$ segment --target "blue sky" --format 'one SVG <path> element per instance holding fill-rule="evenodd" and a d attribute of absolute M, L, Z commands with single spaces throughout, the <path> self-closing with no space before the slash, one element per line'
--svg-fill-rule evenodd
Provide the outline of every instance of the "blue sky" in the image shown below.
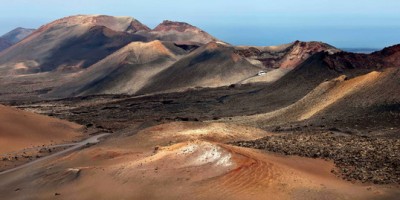
<path fill-rule="evenodd" d="M 152 28 L 165 19 L 188 22 L 201 28 L 220 39 L 236 45 L 275 45 L 300 40 L 308 41 L 313 40 L 326 42 L 338 47 L 357 47 L 380 48 L 400 42 L 400 0 L 394 0 L 279 0 L 251 0 L 243 1 L 221 0 L 145 0 L 141 1 L 129 0 L 70 0 L 66 1 L 46 0 L 15 0 L 3 2 L 0 8 L 0 35 L 16 27 L 28 27 L 36 28 L 53 20 L 66 16 L 80 14 L 103 14 L 121 16 L 132 16 Z"/>

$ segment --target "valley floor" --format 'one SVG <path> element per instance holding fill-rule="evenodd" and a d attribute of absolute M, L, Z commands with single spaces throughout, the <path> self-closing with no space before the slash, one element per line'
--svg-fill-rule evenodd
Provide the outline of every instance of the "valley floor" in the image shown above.
<path fill-rule="evenodd" d="M 110 95 L 70 98 L 62 100 L 18 103 L 15 107 L 72 121 L 98 131 L 111 133 L 110 137 L 96 145 L 34 165 L 30 168 L 3 175 L 0 184 L 0 194 L 8 199 L 53 199 L 55 195 L 67 199 L 108 199 L 112 198 L 155 199 L 339 199 L 395 199 L 400 195 L 399 180 L 399 138 L 397 133 L 400 127 L 395 124 L 389 128 L 386 124 L 369 130 L 348 126 L 352 122 L 345 119 L 329 121 L 311 122 L 307 121 L 267 126 L 251 126 L 238 123 L 236 116 L 253 115 L 277 108 L 260 107 L 229 102 L 238 94 L 242 94 L 246 97 L 258 91 L 257 85 L 245 86 L 235 88 L 202 89 L 185 92 L 136 97 L 121 95 Z M 240 106 L 229 106 L 234 103 Z"/>
<path fill-rule="evenodd" d="M 353 183 L 342 179 L 330 172 L 337 169 L 332 162 L 319 159 L 304 158 L 296 156 L 287 156 L 228 145 L 236 140 L 252 140 L 262 137 L 272 137 L 277 135 L 256 128 L 220 123 L 192 122 L 172 122 L 143 129 L 130 136 L 115 135 L 97 145 L 74 152 L 68 155 L 55 158 L 16 171 L 1 175 L 0 188 L 0 194 L 7 199 L 53 199 L 58 196 L 63 199 L 108 199 L 112 198 L 123 199 L 127 198 L 134 199 L 311 199 L 395 199 L 399 194 L 398 185 L 376 185 L 368 183 Z M 134 131 L 130 127 L 124 131 Z"/>

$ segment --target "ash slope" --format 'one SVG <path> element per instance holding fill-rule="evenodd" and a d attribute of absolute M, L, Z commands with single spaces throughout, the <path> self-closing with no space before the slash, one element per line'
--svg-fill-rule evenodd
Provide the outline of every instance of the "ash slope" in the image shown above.
<path fill-rule="evenodd" d="M 57 88 L 49 94 L 50 96 L 61 97 L 65 97 L 89 94 L 110 94 L 129 93 L 134 94 L 155 76 L 163 70 L 172 64 L 181 56 L 187 52 L 171 43 L 156 40 L 147 43 L 141 42 L 132 42 L 116 52 L 108 56 L 88 69 L 84 71 L 71 81 L 64 84 L 59 88 Z"/>
<path fill-rule="evenodd" d="M 153 93 L 165 91 L 182 91 L 190 88 L 199 87 L 216 87 L 225 86 L 237 83 L 244 79 L 254 76 L 261 68 L 254 66 L 246 60 L 235 53 L 232 47 L 212 42 L 199 48 L 181 59 L 163 71 L 157 76 L 152 79 L 151 82 L 144 86 L 138 93 L 143 94 Z"/>

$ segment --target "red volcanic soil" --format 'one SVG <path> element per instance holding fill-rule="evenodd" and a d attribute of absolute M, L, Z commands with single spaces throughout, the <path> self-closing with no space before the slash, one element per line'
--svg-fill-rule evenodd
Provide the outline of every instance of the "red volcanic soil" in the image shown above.
<path fill-rule="evenodd" d="M 7 152 L 16 151 L 26 148 L 35 146 L 59 143 L 79 139 L 82 135 L 80 131 L 81 126 L 77 124 L 36 114 L 7 107 L 0 105 L 0 154 L 7 153 Z"/>

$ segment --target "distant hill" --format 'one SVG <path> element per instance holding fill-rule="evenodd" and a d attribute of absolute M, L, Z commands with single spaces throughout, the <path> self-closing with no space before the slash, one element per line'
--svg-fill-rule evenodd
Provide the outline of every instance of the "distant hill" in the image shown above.
<path fill-rule="evenodd" d="M 157 26 L 152 30 L 148 32 L 142 32 L 141 34 L 147 37 L 163 41 L 171 41 L 175 42 L 179 44 L 206 44 L 206 43 L 218 41 L 218 40 L 206 32 L 196 27 L 184 22 L 177 22 L 166 20 Z"/>
<path fill-rule="evenodd" d="M 340 49 L 347 52 L 356 53 L 363 53 L 367 54 L 377 51 L 381 50 L 377 48 L 342 48 Z"/>
<path fill-rule="evenodd" d="M 49 93 L 49 96 L 60 97 L 64 97 L 89 94 L 114 94 L 125 93 L 134 94 L 149 82 L 151 82 L 153 77 L 177 61 L 179 56 L 186 53 L 186 51 L 170 43 L 157 40 L 150 42 L 133 42 L 129 44 L 95 64 L 55 90 Z"/>
<path fill-rule="evenodd" d="M 17 43 L 25 38 L 31 34 L 36 30 L 34 29 L 30 29 L 19 27 L 7 33 L 0 37 L 14 44 Z"/>
<path fill-rule="evenodd" d="M 28 29 L 19 27 L 7 33 L 0 37 L 0 51 L 4 50 L 17 43 L 25 38 L 35 31 L 35 29 Z"/>

